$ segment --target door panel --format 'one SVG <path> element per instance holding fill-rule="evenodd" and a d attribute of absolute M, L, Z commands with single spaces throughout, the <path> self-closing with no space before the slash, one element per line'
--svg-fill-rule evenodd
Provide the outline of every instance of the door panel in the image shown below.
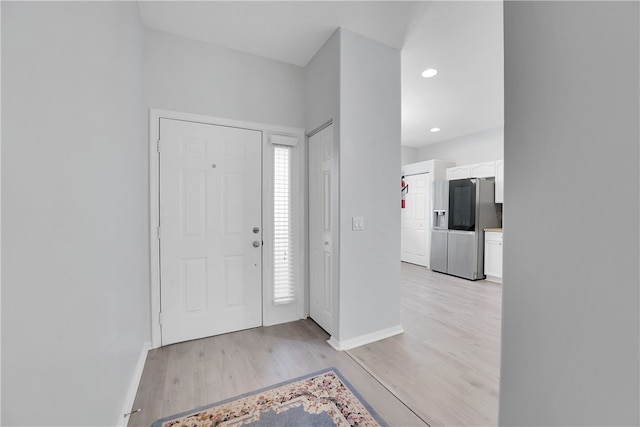
<path fill-rule="evenodd" d="M 181 231 L 183 239 L 188 238 L 196 238 L 201 239 L 205 238 L 205 234 L 206 178 L 206 174 L 202 171 L 184 171 L 180 170 L 181 193 L 185 199 L 181 202 L 184 209 L 181 225 Z"/>
<path fill-rule="evenodd" d="M 401 260 L 423 266 L 430 267 L 430 229 L 429 216 L 431 200 L 430 199 L 429 174 L 424 174 L 414 175 L 405 177 L 405 181 L 409 186 L 409 190 L 406 196 L 406 208 L 402 209 L 401 220 Z"/>
<path fill-rule="evenodd" d="M 477 245 L 475 232 L 469 232 L 449 230 L 448 249 L 447 273 L 456 276 L 474 280 L 477 276 L 476 250 Z"/>
<path fill-rule="evenodd" d="M 431 259 L 431 269 L 438 272 L 447 273 L 448 244 L 448 230 L 438 230 L 434 229 L 432 232 Z"/>
<path fill-rule="evenodd" d="M 160 119 L 160 251 L 161 315 L 162 345 L 209 336 L 262 325 L 262 263 L 261 235 L 252 233 L 253 227 L 261 227 L 261 154 L 262 132 L 235 128 L 175 120 Z M 260 242 L 257 247 L 252 246 L 254 241 Z"/>
<path fill-rule="evenodd" d="M 312 136 L 309 140 L 309 219 L 310 271 L 310 317 L 331 335 L 332 332 L 332 272 L 333 255 L 332 236 L 332 195 L 333 127 L 332 125 Z"/>

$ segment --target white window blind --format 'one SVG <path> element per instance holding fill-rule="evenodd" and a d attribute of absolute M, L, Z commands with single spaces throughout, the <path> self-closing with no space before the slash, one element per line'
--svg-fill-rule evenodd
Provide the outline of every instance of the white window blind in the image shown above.
<path fill-rule="evenodd" d="M 295 300 L 294 276 L 294 240 L 293 219 L 291 213 L 291 156 L 292 146 L 274 145 L 274 197 L 273 201 L 274 211 L 274 231 L 273 248 L 274 252 L 273 284 L 274 288 L 273 299 L 274 304 L 282 304 L 291 302 Z"/>

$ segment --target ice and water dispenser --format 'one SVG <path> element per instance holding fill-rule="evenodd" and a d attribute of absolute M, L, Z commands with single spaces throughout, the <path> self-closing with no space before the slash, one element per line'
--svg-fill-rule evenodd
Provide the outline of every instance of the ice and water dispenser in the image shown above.
<path fill-rule="evenodd" d="M 432 228 L 437 229 L 448 229 L 448 214 L 447 216 L 449 200 L 449 185 L 448 181 L 433 182 L 433 195 Z"/>
<path fill-rule="evenodd" d="M 442 229 L 448 229 L 446 210 L 434 210 L 433 213 L 433 228 Z"/>

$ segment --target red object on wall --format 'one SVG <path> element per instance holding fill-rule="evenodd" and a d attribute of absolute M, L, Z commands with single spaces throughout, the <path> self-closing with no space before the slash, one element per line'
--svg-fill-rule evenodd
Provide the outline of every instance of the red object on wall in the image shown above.
<path fill-rule="evenodd" d="M 406 204 L 405 197 L 408 192 L 408 185 L 406 185 L 404 178 L 404 176 L 402 176 L 401 183 L 401 207 L 403 210 L 406 206 Z"/>

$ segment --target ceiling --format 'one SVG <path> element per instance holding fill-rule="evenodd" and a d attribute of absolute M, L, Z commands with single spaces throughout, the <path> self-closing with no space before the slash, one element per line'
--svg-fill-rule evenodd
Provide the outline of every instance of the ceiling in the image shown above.
<path fill-rule="evenodd" d="M 159 1 L 139 1 L 142 24 L 146 27 L 204 41 L 240 51 L 304 67 L 339 26 L 401 50 L 402 66 L 402 146 L 420 147 L 503 125 L 503 44 L 502 1 Z M 435 68 L 440 71 L 434 78 L 426 79 L 420 75 L 427 68 Z M 429 132 L 432 127 L 441 127 L 440 133 Z"/>

